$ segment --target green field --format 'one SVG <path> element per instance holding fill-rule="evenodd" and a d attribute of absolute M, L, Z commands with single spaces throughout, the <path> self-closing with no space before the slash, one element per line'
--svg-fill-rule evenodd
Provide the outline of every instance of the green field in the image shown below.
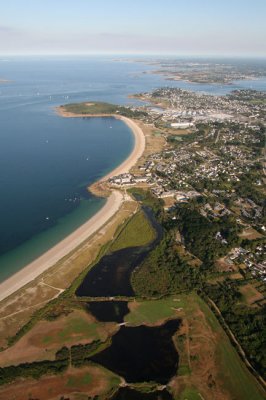
<path fill-rule="evenodd" d="M 219 333 L 219 340 L 216 346 L 216 355 L 220 378 L 224 383 L 224 387 L 233 395 L 236 400 L 265 400 L 263 390 L 249 371 L 243 362 L 224 331 L 215 316 L 204 301 L 198 297 L 198 303 L 213 331 Z"/>
<path fill-rule="evenodd" d="M 191 388 L 186 388 L 181 394 L 178 398 L 177 400 L 202 400 L 202 398 L 199 394 L 197 390 L 195 388 L 189 387 Z"/>
<path fill-rule="evenodd" d="M 85 385 L 85 386 L 91 383 L 92 379 L 91 375 L 87 372 L 83 374 L 85 375 L 77 376 L 70 376 L 68 379 L 66 386 L 69 387 L 77 387 L 75 386 L 81 387 Z"/>
<path fill-rule="evenodd" d="M 71 320 L 70 320 L 65 327 L 58 335 L 60 339 L 60 340 L 64 341 L 69 337 L 73 336 L 73 335 L 77 336 L 80 335 L 80 337 L 97 337 L 97 323 L 89 323 L 85 320 L 79 319 L 80 318 L 76 318 Z"/>
<path fill-rule="evenodd" d="M 183 376 L 190 375 L 191 374 L 191 370 L 188 365 L 180 365 L 178 369 L 178 374 L 179 376 Z"/>
<path fill-rule="evenodd" d="M 213 313 L 205 302 L 198 296 L 196 296 L 198 304 L 203 312 L 209 325 L 215 333 L 221 330 L 222 329 L 220 324 L 219 322 Z"/>
<path fill-rule="evenodd" d="M 224 337 L 219 342 L 217 346 L 217 360 L 221 366 L 220 371 L 220 375 L 223 380 L 225 388 L 234 395 L 236 399 L 247 400 L 266 400 L 262 390 L 257 383 L 255 379 L 247 369 L 241 360 L 235 349 L 232 346 L 228 339 L 224 333 Z"/>
<path fill-rule="evenodd" d="M 169 298 L 159 300 L 141 301 L 136 303 L 132 303 L 133 306 L 131 312 L 127 314 L 124 320 L 130 325 L 153 324 L 158 322 L 169 318 L 178 317 L 178 311 L 174 311 L 177 309 L 183 309 L 185 306 L 184 296 L 182 296 L 182 300 L 179 295 Z"/>
<path fill-rule="evenodd" d="M 110 247 L 110 251 L 116 251 L 124 248 L 136 246 L 144 246 L 152 242 L 155 238 L 156 234 L 153 228 L 143 212 L 144 211 L 140 211 L 136 214 L 123 226 L 121 231 L 114 242 Z"/>
<path fill-rule="evenodd" d="M 53 330 L 53 322 L 47 322 L 50 326 L 50 333 L 48 329 L 40 339 L 43 344 L 47 346 L 55 344 L 66 344 L 70 342 L 78 342 L 85 339 L 96 340 L 101 338 L 104 330 L 102 326 L 97 322 L 93 322 L 79 316 L 72 317 L 68 315 L 63 322 L 60 329 Z"/>

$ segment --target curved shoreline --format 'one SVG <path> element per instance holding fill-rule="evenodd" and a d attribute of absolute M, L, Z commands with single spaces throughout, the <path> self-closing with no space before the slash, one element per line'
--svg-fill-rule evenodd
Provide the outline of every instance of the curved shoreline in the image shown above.
<path fill-rule="evenodd" d="M 35 279 L 40 275 L 51 267 L 76 248 L 83 242 L 99 230 L 118 211 L 124 201 L 122 193 L 117 190 L 112 190 L 105 204 L 95 215 L 69 235 L 46 252 L 29 264 L 1 283 L 0 284 L 0 302 Z M 65 115 L 60 112 L 60 116 L 73 117 L 105 117 L 110 116 L 122 120 L 131 130 L 135 138 L 134 148 L 126 160 L 112 171 L 100 179 L 98 182 L 103 182 L 111 177 L 119 174 L 126 173 L 132 168 L 143 153 L 145 149 L 145 137 L 143 132 L 139 126 L 132 120 L 125 117 L 114 115 L 97 115 L 89 116 L 76 114 L 72 115 Z"/>
<path fill-rule="evenodd" d="M 125 160 L 117 167 L 98 181 L 102 182 L 112 177 L 120 174 L 129 172 L 132 167 L 133 167 L 144 152 L 146 143 L 144 134 L 141 128 L 131 119 L 126 117 L 120 116 L 113 116 L 117 119 L 121 120 L 130 128 L 134 135 L 135 139 L 134 147 L 132 151 L 126 160 Z"/>
<path fill-rule="evenodd" d="M 115 114 L 87 114 L 77 114 L 70 112 L 66 111 L 61 107 L 56 107 L 56 113 L 60 116 L 68 118 L 92 118 L 97 117 L 99 118 L 110 117 L 121 120 L 129 127 L 134 135 L 135 139 L 134 147 L 127 159 L 123 161 L 120 165 L 93 184 L 104 181 L 116 175 L 129 172 L 129 171 L 136 163 L 136 162 L 144 152 L 146 143 L 145 136 L 141 128 L 137 125 L 135 121 L 127 117 L 121 115 Z"/>

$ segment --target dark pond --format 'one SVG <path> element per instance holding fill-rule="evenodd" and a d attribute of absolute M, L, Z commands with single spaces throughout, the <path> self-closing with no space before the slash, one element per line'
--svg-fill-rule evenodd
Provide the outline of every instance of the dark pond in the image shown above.
<path fill-rule="evenodd" d="M 178 329 L 180 324 L 180 320 L 172 320 L 159 327 L 148 327 L 144 326 L 134 327 L 128 327 L 122 326 L 118 332 L 113 336 L 111 346 L 99 353 L 91 357 L 91 360 L 107 368 L 125 378 L 127 382 L 133 382 L 154 381 L 165 384 L 176 374 L 178 365 L 178 354 L 173 343 L 172 337 Z"/>
<path fill-rule="evenodd" d="M 120 323 L 124 321 L 124 316 L 129 313 L 129 310 L 127 302 L 123 301 L 100 301 L 98 302 L 91 302 L 86 305 L 88 310 L 98 321 L 105 322 L 110 322 L 114 321 Z"/>
<path fill-rule="evenodd" d="M 167 390 L 165 389 L 161 391 L 156 391 L 149 393 L 143 393 L 135 390 L 128 387 L 122 387 L 124 388 L 120 388 L 118 392 L 110 399 L 113 400 L 173 400 L 173 398 Z"/>
<path fill-rule="evenodd" d="M 146 246 L 132 247 L 116 251 L 116 252 L 103 256 L 99 262 L 90 270 L 77 290 L 76 295 L 80 297 L 101 297 L 124 296 L 133 296 L 134 292 L 130 280 L 132 271 L 140 264 L 147 255 L 158 243 L 162 237 L 162 229 L 155 219 L 151 210 L 146 207 L 142 208 L 149 219 L 157 233 L 157 237 L 152 243 Z"/>

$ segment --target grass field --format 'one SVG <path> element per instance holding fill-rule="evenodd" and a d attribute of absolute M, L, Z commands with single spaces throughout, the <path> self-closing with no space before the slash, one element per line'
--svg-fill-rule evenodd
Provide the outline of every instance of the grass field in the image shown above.
<path fill-rule="evenodd" d="M 178 296 L 173 297 L 160 300 L 140 301 L 129 303 L 130 313 L 126 315 L 125 320 L 129 325 L 137 326 L 143 324 L 151 325 L 160 323 L 165 320 L 171 318 L 178 318 L 179 313 L 178 309 L 183 309 L 185 306 L 185 299 L 183 295 L 182 299 Z"/>
<path fill-rule="evenodd" d="M 254 304 L 254 302 L 259 301 L 264 299 L 264 295 L 257 290 L 255 286 L 251 283 L 249 283 L 247 284 L 239 287 L 239 291 L 240 291 L 243 297 L 244 302 L 248 305 L 250 305 L 250 306 Z"/>
<path fill-rule="evenodd" d="M 252 375 L 248 370 L 240 358 L 232 344 L 220 325 L 217 319 L 207 305 L 199 298 L 199 303 L 201 308 L 204 313 L 207 320 L 212 328 L 218 334 L 218 339 L 216 342 L 216 350 L 215 355 L 218 368 L 218 376 L 223 383 L 225 388 L 229 391 L 234 399 L 249 400 L 265 400 L 265 396 L 260 386 Z"/>
<path fill-rule="evenodd" d="M 81 387 L 85 385 L 87 385 L 91 383 L 92 378 L 91 374 L 87 373 L 82 374 L 84 375 L 80 375 L 74 376 L 76 375 L 69 376 L 68 380 L 66 384 L 66 387 Z"/>
<path fill-rule="evenodd" d="M 247 379 L 247 373 L 239 364 L 238 356 L 234 352 L 226 338 L 222 338 L 220 342 L 217 346 L 217 361 L 220 366 L 220 377 L 224 383 L 225 386 L 231 394 L 233 392 L 237 399 L 254 399 L 263 399 L 259 395 L 255 393 L 254 386 L 253 384 L 249 384 L 250 379 Z"/>
<path fill-rule="evenodd" d="M 219 363 L 222 367 L 220 371 L 220 375 L 224 383 L 225 387 L 231 393 L 233 393 L 236 399 L 247 400 L 265 400 L 265 395 L 249 372 L 240 360 L 238 355 L 235 350 L 229 342 L 229 338 L 225 337 L 218 343 L 217 350 L 217 359 Z"/>
<path fill-rule="evenodd" d="M 202 310 L 209 325 L 214 332 L 217 332 L 221 330 L 221 326 L 220 326 L 219 322 L 213 313 L 208 306 L 201 298 L 197 296 L 197 302 L 201 310 Z"/>
<path fill-rule="evenodd" d="M 136 246 L 143 246 L 148 244 L 155 239 L 155 232 L 153 228 L 143 212 L 144 211 L 139 211 L 123 226 L 121 231 L 114 242 L 110 247 L 110 251 L 116 251 L 124 248 Z"/>
<path fill-rule="evenodd" d="M 94 338 L 96 340 L 99 336 L 98 330 L 100 325 L 95 322 L 90 322 L 78 316 L 72 317 L 67 317 L 65 322 L 60 330 L 53 331 L 53 330 L 44 336 L 43 336 L 42 340 L 45 345 L 54 343 L 63 344 L 67 343 L 71 338 L 75 337 L 75 341 Z"/>
<path fill-rule="evenodd" d="M 30 362 L 49 358 L 54 360 L 54 355 L 56 351 L 65 345 L 69 347 L 79 343 L 84 344 L 99 340 L 103 342 L 117 330 L 117 323 L 100 323 L 95 321 L 94 318 L 82 310 L 75 310 L 67 316 L 62 316 L 53 321 L 48 321 L 44 320 L 37 322 L 35 326 L 16 343 L 12 346 L 1 353 L 1 361 L 0 366 L 4 366 L 12 364 L 19 364 L 25 362 Z"/>
<path fill-rule="evenodd" d="M 179 354 L 179 365 L 177 377 L 172 380 L 171 385 L 171 389 L 176 400 L 247 400 L 263 400 L 265 397 L 263 390 L 248 370 L 238 355 L 216 317 L 205 302 L 195 293 L 185 295 L 175 296 L 181 299 L 180 304 L 184 305 L 183 309 L 180 313 L 182 323 L 178 331 L 174 337 L 174 342 Z"/>
<path fill-rule="evenodd" d="M 109 332 L 115 331 L 115 323 L 100 323 L 96 321 L 84 311 L 76 310 L 66 317 L 62 317 L 53 322 L 46 322 L 46 328 L 41 332 L 38 325 L 30 332 L 33 334 L 36 328 L 38 331 L 38 345 L 41 346 L 42 344 L 48 347 L 54 345 L 60 346 L 75 343 L 99 340 L 104 341 L 107 337 Z M 37 341 L 36 335 L 35 337 Z"/>
<path fill-rule="evenodd" d="M 183 391 L 178 399 L 179 400 L 202 400 L 202 397 L 201 397 L 196 389 L 189 387 L 191 388 L 187 388 Z"/>

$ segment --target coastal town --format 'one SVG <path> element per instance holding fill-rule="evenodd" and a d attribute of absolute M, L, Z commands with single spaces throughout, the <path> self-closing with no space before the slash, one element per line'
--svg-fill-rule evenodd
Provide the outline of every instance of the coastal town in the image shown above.
<path fill-rule="evenodd" d="M 237 91 L 225 96 L 212 96 L 170 88 L 163 88 L 150 93 L 146 93 L 134 96 L 149 103 L 149 106 L 141 106 L 133 109 L 147 113 L 143 118 L 145 123 L 153 126 L 153 135 L 163 137 L 165 141 L 162 151 L 149 155 L 139 167 L 136 174 L 128 173 L 113 177 L 109 181 L 112 187 L 127 188 L 136 186 L 149 187 L 154 196 L 164 201 L 165 210 L 171 213 L 179 204 L 195 202 L 201 215 L 211 221 L 227 216 L 234 218 L 238 231 L 238 236 L 246 239 L 246 249 L 239 245 L 233 248 L 229 247 L 226 255 L 223 259 L 223 264 L 226 271 L 242 269 L 261 281 L 266 281 L 266 261 L 263 256 L 266 250 L 265 237 L 266 228 L 265 211 L 264 147 L 265 143 L 265 131 L 266 97 L 264 93 L 251 90 Z M 217 230 L 216 239 L 226 246 L 227 240 Z M 248 248 L 248 239 L 255 239 L 259 242 L 252 250 Z"/>
<path fill-rule="evenodd" d="M 176 124 L 180 124 L 184 123 L 193 126 L 196 122 L 209 121 L 219 121 L 230 120 L 246 122 L 250 123 L 262 120 L 266 117 L 265 102 L 265 93 L 254 90 L 235 90 L 226 95 L 209 95 L 201 92 L 197 92 L 174 88 L 167 87 L 158 89 L 150 93 L 143 93 L 133 96 L 134 97 L 145 102 L 151 102 L 155 107 L 147 107 L 146 111 L 148 112 L 149 117 L 146 122 L 155 122 L 157 119 L 161 124 L 169 122 Z M 181 125 L 172 126 L 177 128 Z"/>

